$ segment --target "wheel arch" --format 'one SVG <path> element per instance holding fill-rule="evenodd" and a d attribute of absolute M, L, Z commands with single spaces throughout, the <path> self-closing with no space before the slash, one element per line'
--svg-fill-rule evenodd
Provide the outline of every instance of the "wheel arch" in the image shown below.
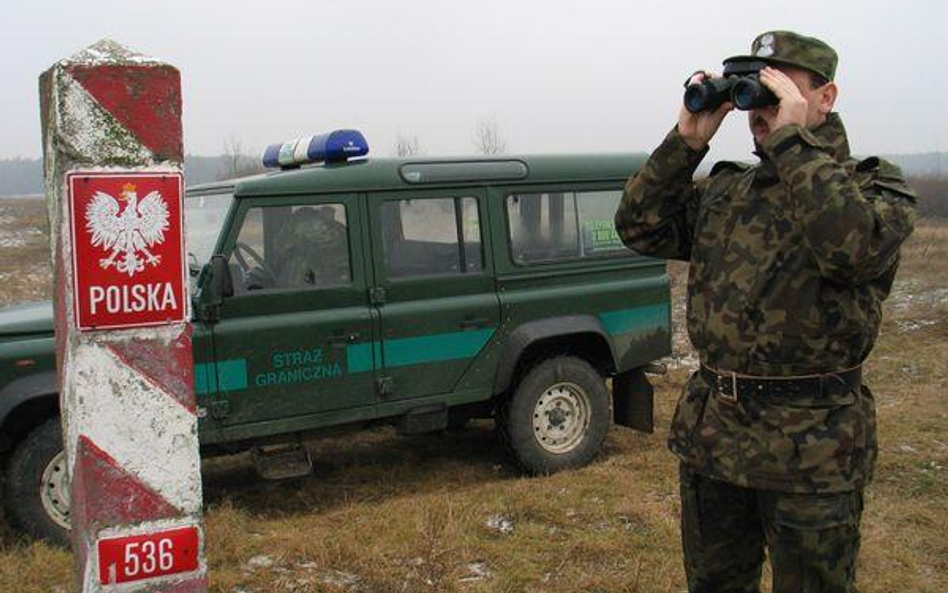
<path fill-rule="evenodd" d="M 601 322 L 593 315 L 572 315 L 547 318 L 524 323 L 509 334 L 504 342 L 494 380 L 493 391 L 495 396 L 505 393 L 531 365 L 534 361 L 558 355 L 572 355 L 587 361 L 603 375 L 616 373 L 616 359 L 612 343 Z"/>
<path fill-rule="evenodd" d="M 56 373 L 52 370 L 16 379 L 0 389 L 0 453 L 6 453 L 12 450 L 23 437 L 47 419 L 59 413 L 59 405 Z"/>

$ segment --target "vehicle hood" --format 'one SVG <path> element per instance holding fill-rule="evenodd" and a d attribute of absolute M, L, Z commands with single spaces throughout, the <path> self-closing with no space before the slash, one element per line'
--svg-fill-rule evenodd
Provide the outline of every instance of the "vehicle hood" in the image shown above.
<path fill-rule="evenodd" d="M 53 309 L 50 301 L 41 301 L 16 305 L 0 309 L 0 336 L 47 334 L 53 334 Z"/>

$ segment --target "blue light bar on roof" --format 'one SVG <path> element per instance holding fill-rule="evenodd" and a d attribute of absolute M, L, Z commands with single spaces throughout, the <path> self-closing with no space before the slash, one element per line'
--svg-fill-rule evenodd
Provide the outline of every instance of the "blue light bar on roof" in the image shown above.
<path fill-rule="evenodd" d="M 280 144 L 272 144 L 266 148 L 263 158 L 263 165 L 267 167 L 294 168 L 304 164 L 326 162 L 326 163 L 343 162 L 351 158 L 362 157 L 369 153 L 368 143 L 362 133 L 356 130 L 337 130 L 329 133 L 308 137 L 301 138 Z"/>

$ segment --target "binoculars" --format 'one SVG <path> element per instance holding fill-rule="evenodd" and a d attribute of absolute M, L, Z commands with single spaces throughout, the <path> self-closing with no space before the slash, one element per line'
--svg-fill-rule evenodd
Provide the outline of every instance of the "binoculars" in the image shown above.
<path fill-rule="evenodd" d="M 696 83 L 685 82 L 684 105 L 692 113 L 715 110 L 729 99 L 738 110 L 750 110 L 779 104 L 779 100 L 774 93 L 759 81 L 759 72 L 768 64 L 758 61 L 726 63 L 722 77 L 708 78 Z"/>

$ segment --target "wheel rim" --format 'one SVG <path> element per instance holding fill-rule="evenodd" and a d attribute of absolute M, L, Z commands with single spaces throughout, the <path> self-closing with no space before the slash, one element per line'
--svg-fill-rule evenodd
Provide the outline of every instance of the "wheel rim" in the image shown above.
<path fill-rule="evenodd" d="M 59 526 L 68 530 L 70 526 L 70 491 L 66 468 L 66 459 L 64 451 L 60 451 L 56 456 L 51 459 L 44 470 L 40 487 L 40 496 L 44 509 L 49 517 Z"/>
<path fill-rule="evenodd" d="M 551 386 L 539 398 L 534 409 L 533 420 L 534 436 L 541 447 L 550 452 L 559 454 L 568 453 L 577 447 L 583 440 L 589 428 L 590 399 L 586 391 L 576 384 L 564 382 Z"/>

